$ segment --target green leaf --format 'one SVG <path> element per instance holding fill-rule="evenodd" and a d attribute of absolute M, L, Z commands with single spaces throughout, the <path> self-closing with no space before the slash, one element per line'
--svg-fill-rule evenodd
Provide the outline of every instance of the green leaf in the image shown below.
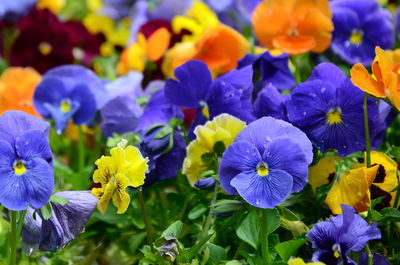
<path fill-rule="evenodd" d="M 177 239 L 179 236 L 182 230 L 183 224 L 182 222 L 178 220 L 173 223 L 165 230 L 163 232 L 161 236 L 163 238 L 167 240 Z"/>
<path fill-rule="evenodd" d="M 47 203 L 45 206 L 40 209 L 42 216 L 44 220 L 49 220 L 51 218 L 52 214 L 52 207 L 50 203 Z"/>
<path fill-rule="evenodd" d="M 226 149 L 225 145 L 222 141 L 218 141 L 214 144 L 213 149 L 214 153 L 218 154 L 222 154 L 225 150 Z"/>
<path fill-rule="evenodd" d="M 210 243 L 209 242 L 206 246 L 209 250 L 210 251 L 209 256 L 209 258 L 206 264 L 209 265 L 216 265 L 220 264 L 221 261 L 226 259 L 227 257 L 225 249 L 220 246 Z"/>
<path fill-rule="evenodd" d="M 161 139 L 172 133 L 172 129 L 173 130 L 170 126 L 164 126 L 164 128 L 163 128 L 159 131 L 158 132 L 154 137 L 154 139 Z"/>
<path fill-rule="evenodd" d="M 130 237 L 128 241 L 129 249 L 130 253 L 135 253 L 143 241 L 146 237 L 147 236 L 146 232 L 140 232 L 142 233 L 135 234 Z"/>
<path fill-rule="evenodd" d="M 236 230 L 236 233 L 238 237 L 250 245 L 255 249 L 257 249 L 257 246 L 259 241 L 260 225 L 260 219 L 256 210 L 254 209 L 249 212 L 249 213 L 242 221 Z"/>
<path fill-rule="evenodd" d="M 296 215 L 296 214 L 292 212 L 292 211 L 285 207 L 279 206 L 277 206 L 277 208 L 279 212 L 280 216 L 281 216 L 287 220 L 292 221 L 298 221 L 299 219 Z"/>
<path fill-rule="evenodd" d="M 201 215 L 207 211 L 207 207 L 203 204 L 200 204 L 195 207 L 188 213 L 188 217 L 190 220 L 194 220 L 200 217 Z"/>
<path fill-rule="evenodd" d="M 200 178 L 203 178 L 211 176 L 217 173 L 215 171 L 210 169 L 210 170 L 205 171 L 200 174 Z"/>
<path fill-rule="evenodd" d="M 208 241 L 214 234 L 215 233 L 212 233 L 202 239 L 194 246 L 189 250 L 188 256 L 188 260 L 192 260 L 193 258 L 199 251 Z"/>
<path fill-rule="evenodd" d="M 65 205 L 70 201 L 67 199 L 56 195 L 52 195 L 50 199 L 51 202 L 57 203 L 61 205 Z"/>
<path fill-rule="evenodd" d="M 267 221 L 268 225 L 267 230 L 268 234 L 270 234 L 274 232 L 275 230 L 279 228 L 281 223 L 279 213 L 277 209 L 275 208 L 273 209 L 266 209 L 267 214 L 268 218 Z"/>
<path fill-rule="evenodd" d="M 176 118 L 171 118 L 173 119 L 170 119 L 168 123 L 172 128 L 176 128 L 184 123 L 180 120 Z"/>
<path fill-rule="evenodd" d="M 148 103 L 150 98 L 151 97 L 138 97 L 136 100 L 137 104 L 141 106 L 142 106 Z"/>
<path fill-rule="evenodd" d="M 278 253 L 282 259 L 282 260 L 287 261 L 291 256 L 295 256 L 298 249 L 299 248 L 307 242 L 309 240 L 306 238 L 298 238 L 300 239 L 296 239 L 280 243 L 275 246 L 275 248 Z"/>

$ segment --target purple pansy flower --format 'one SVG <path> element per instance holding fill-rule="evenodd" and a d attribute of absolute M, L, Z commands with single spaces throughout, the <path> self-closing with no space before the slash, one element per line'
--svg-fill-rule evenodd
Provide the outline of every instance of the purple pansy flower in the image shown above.
<path fill-rule="evenodd" d="M 391 49 L 394 44 L 394 30 L 392 22 L 392 16 L 389 11 L 381 7 L 377 0 L 366 0 L 362 1 L 356 0 L 338 0 L 329 2 L 333 15 L 334 29 L 331 46 L 333 51 L 341 57 L 346 62 L 352 64 L 361 63 L 364 65 L 371 65 L 375 55 L 374 50 L 377 45 L 384 49 Z"/>
<path fill-rule="evenodd" d="M 66 199 L 69 201 L 64 205 L 62 205 L 51 201 L 52 209 L 52 215 L 49 220 L 44 220 L 39 211 L 34 218 L 33 209 L 28 208 L 22 229 L 22 245 L 28 255 L 37 250 L 50 251 L 55 251 L 60 248 L 63 248 L 71 241 L 83 231 L 85 225 L 97 206 L 98 200 L 90 191 L 64 191 L 53 194 Z"/>
<path fill-rule="evenodd" d="M 273 208 L 281 203 L 288 197 L 291 192 L 299 192 L 307 184 L 308 166 L 312 161 L 313 156 L 311 143 L 303 132 L 285 121 L 275 119 L 271 117 L 264 117 L 246 126 L 237 136 L 234 141 L 223 154 L 219 169 L 219 180 L 223 189 L 229 194 L 239 194 L 250 204 L 256 207 L 265 208 Z"/>
<path fill-rule="evenodd" d="M 378 239 L 382 237 L 375 221 L 371 226 L 360 216 L 356 213 L 352 207 L 347 205 L 342 205 L 343 214 L 331 217 L 329 221 L 323 221 L 316 224 L 312 227 L 310 232 L 306 235 L 312 243 L 312 247 L 318 249 L 313 255 L 312 260 L 322 262 L 328 265 L 345 264 L 352 264 L 356 265 L 356 263 L 347 256 L 352 251 L 361 251 L 369 240 Z"/>
<path fill-rule="evenodd" d="M 18 211 L 27 209 L 28 205 L 32 208 L 38 209 L 46 205 L 51 195 L 54 185 L 54 176 L 52 160 L 52 152 L 49 145 L 48 136 L 50 125 L 39 118 L 33 116 L 20 111 L 5 111 L 0 119 L 0 204 L 11 210 Z"/>
<path fill-rule="evenodd" d="M 287 121 L 287 117 L 286 104 L 289 98 L 289 95 L 282 95 L 279 91 L 274 85 L 270 83 L 261 90 L 258 94 L 256 99 L 253 104 L 255 117 L 259 118 L 269 116 Z"/>
<path fill-rule="evenodd" d="M 104 86 L 104 83 L 98 78 L 94 72 L 84 67 L 76 65 L 67 65 L 54 68 L 46 73 L 43 78 L 34 91 L 33 101 L 35 109 L 46 119 L 53 119 L 55 122 L 55 128 L 59 134 L 64 131 L 71 117 L 75 124 L 79 125 L 91 123 L 96 113 L 108 100 L 108 93 Z"/>
<path fill-rule="evenodd" d="M 197 108 L 195 120 L 191 127 L 191 132 L 198 125 L 204 123 L 207 119 L 211 119 L 222 113 L 227 113 L 249 123 L 255 119 L 252 113 L 251 97 L 252 89 L 252 67 L 248 66 L 241 69 L 235 69 L 222 76 L 219 77 L 213 81 L 209 70 L 206 64 L 200 61 L 192 60 L 176 68 L 174 73 L 177 79 L 167 79 L 165 87 L 165 95 L 172 103 L 180 107 L 193 108 Z"/>
<path fill-rule="evenodd" d="M 238 67 L 239 69 L 249 65 L 253 66 L 254 71 L 259 71 L 260 75 L 260 80 L 256 80 L 256 84 L 255 86 L 260 88 L 271 83 L 280 90 L 290 89 L 296 85 L 295 79 L 292 73 L 289 68 L 289 55 L 285 53 L 278 56 L 273 56 L 267 51 L 262 54 L 257 56 L 252 54 L 247 54 L 243 59 L 238 62 Z M 257 94 L 260 90 L 255 89 L 254 94 Z M 257 85 L 257 83 L 261 83 L 261 86 Z M 253 96 L 255 99 L 255 95 Z"/>
<path fill-rule="evenodd" d="M 365 143 L 363 101 L 364 93 L 351 82 L 338 67 L 330 63 L 322 63 L 316 67 L 308 81 L 299 84 L 293 91 L 287 104 L 288 120 L 307 134 L 315 145 L 323 152 L 330 148 L 337 149 L 340 156 L 345 156 L 354 152 L 365 150 Z M 378 108 L 376 102 L 372 99 L 368 99 L 369 128 L 371 139 L 375 138 L 378 125 Z"/>

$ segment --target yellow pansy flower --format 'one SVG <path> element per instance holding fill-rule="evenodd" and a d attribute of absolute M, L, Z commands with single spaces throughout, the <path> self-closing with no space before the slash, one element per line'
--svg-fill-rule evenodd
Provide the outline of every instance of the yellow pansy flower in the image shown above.
<path fill-rule="evenodd" d="M 300 258 L 292 258 L 294 259 L 290 259 L 288 262 L 289 265 L 307 265 L 305 264 L 312 265 L 325 265 L 325 263 L 320 262 L 316 262 L 306 263 Z"/>
<path fill-rule="evenodd" d="M 184 161 L 183 169 L 183 173 L 188 176 L 189 181 L 193 186 L 200 177 L 201 173 L 207 169 L 207 165 L 202 160 L 202 155 L 213 152 L 213 148 L 216 142 L 222 141 L 226 148 L 231 144 L 239 133 L 246 125 L 246 123 L 235 117 L 228 114 L 220 114 L 211 121 L 206 122 L 206 124 L 197 126 L 194 131 L 196 139 L 189 144 L 187 148 L 187 156 Z"/>
<path fill-rule="evenodd" d="M 127 140 L 122 140 L 118 145 L 110 150 L 111 156 L 103 156 L 95 162 L 97 168 L 93 175 L 93 182 L 102 184 L 100 188 L 93 188 L 92 193 L 99 199 L 98 206 L 98 210 L 104 215 L 111 200 L 117 208 L 117 213 L 120 214 L 124 213 L 127 209 L 130 202 L 130 198 L 126 191 L 127 186 L 138 187 L 144 184 L 145 174 L 148 168 L 148 159 L 143 157 L 137 147 L 131 146 L 127 146 Z"/>
<path fill-rule="evenodd" d="M 66 2 L 66 0 L 38 0 L 37 3 L 37 8 L 40 9 L 49 9 L 52 13 L 57 14 L 61 11 L 64 6 Z"/>

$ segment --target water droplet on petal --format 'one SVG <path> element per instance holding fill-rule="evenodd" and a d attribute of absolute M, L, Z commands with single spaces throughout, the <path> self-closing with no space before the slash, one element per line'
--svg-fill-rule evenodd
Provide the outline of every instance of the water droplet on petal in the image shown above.
<path fill-rule="evenodd" d="M 307 114 L 307 112 L 303 112 L 303 116 L 306 116 Z"/>
<path fill-rule="evenodd" d="M 320 93 L 324 93 L 326 91 L 326 87 L 322 87 L 320 91 L 322 92 Z"/>

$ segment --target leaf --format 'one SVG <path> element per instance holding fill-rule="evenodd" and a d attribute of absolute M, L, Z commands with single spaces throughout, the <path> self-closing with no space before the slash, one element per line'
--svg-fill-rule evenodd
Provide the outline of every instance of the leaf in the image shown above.
<path fill-rule="evenodd" d="M 57 203 L 61 205 L 65 205 L 70 201 L 67 199 L 56 195 L 52 195 L 50 199 L 51 202 Z"/>
<path fill-rule="evenodd" d="M 286 220 L 293 221 L 298 221 L 299 219 L 296 215 L 296 214 L 292 212 L 292 211 L 285 207 L 279 206 L 277 206 L 277 208 L 279 211 L 280 216 L 286 219 Z"/>
<path fill-rule="evenodd" d="M 130 237 L 128 241 L 129 247 L 130 254 L 131 253 L 135 253 L 139 247 L 140 245 L 146 237 L 146 232 L 140 232 L 142 233 L 135 234 Z"/>
<path fill-rule="evenodd" d="M 207 211 L 207 207 L 203 204 L 200 204 L 195 207 L 189 212 L 188 217 L 190 220 L 194 220 L 200 217 L 203 213 Z"/>
<path fill-rule="evenodd" d="M 94 264 L 92 263 L 96 260 L 100 253 L 100 251 L 102 248 L 102 244 L 99 244 L 91 253 L 81 260 L 74 264 L 75 265 L 87 265 Z"/>
<path fill-rule="evenodd" d="M 168 240 L 177 239 L 179 236 L 182 230 L 183 224 L 182 222 L 178 220 L 173 223 L 165 230 L 163 232 L 161 236 L 163 238 L 166 240 Z"/>
<path fill-rule="evenodd" d="M 298 249 L 299 248 L 307 242 L 309 240 L 306 238 L 298 238 L 300 239 L 296 239 L 280 243 L 275 246 L 275 248 L 278 253 L 282 259 L 282 260 L 287 261 L 291 256 L 295 256 Z"/>
<path fill-rule="evenodd" d="M 267 224 L 268 222 L 267 230 L 268 234 L 270 234 L 274 232 L 275 230 L 279 228 L 281 223 L 279 213 L 277 209 L 275 208 L 273 209 L 265 209 L 265 210 L 267 213 Z"/>
<path fill-rule="evenodd" d="M 209 265 L 216 265 L 220 264 L 220 261 L 225 260 L 227 257 L 225 249 L 220 246 L 210 243 L 209 242 L 206 246 L 209 251 L 209 258 L 206 264 Z"/>
<path fill-rule="evenodd" d="M 202 239 L 194 246 L 189 250 L 188 256 L 188 260 L 192 260 L 193 258 L 199 251 L 208 241 L 214 234 L 215 233 L 212 233 Z"/>
<path fill-rule="evenodd" d="M 40 209 L 40 211 L 44 220 L 49 220 L 51 218 L 52 214 L 52 207 L 50 203 L 47 203 L 45 206 Z"/>
<path fill-rule="evenodd" d="M 240 224 L 236 230 L 236 233 L 238 237 L 250 245 L 255 249 L 257 249 L 258 241 L 259 243 L 260 224 L 260 220 L 258 214 L 256 210 L 253 210 L 249 212 L 249 213 L 243 220 Z"/>
<path fill-rule="evenodd" d="M 159 131 L 157 133 L 154 137 L 154 139 L 161 139 L 172 133 L 172 129 L 173 130 L 170 126 L 164 126 L 164 128 L 163 128 Z"/>

